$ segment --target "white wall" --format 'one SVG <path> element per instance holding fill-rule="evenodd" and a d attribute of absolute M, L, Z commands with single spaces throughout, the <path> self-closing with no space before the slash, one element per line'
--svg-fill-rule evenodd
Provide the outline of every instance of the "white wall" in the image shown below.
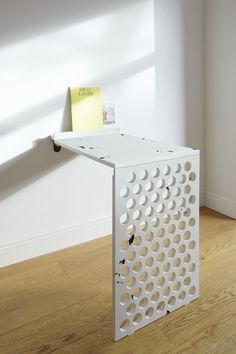
<path fill-rule="evenodd" d="M 206 121 L 205 130 L 206 152 L 206 172 L 205 177 L 206 201 L 206 205 L 236 219 L 236 157 L 236 101 L 235 97 L 236 89 L 236 42 L 235 38 L 236 32 L 236 0 L 207 0 L 205 11 L 205 30 L 206 38 L 205 45 L 206 49 L 205 52 L 206 66 L 205 70 L 206 76 L 205 80 L 206 86 L 205 92 L 206 94 Z"/>
<path fill-rule="evenodd" d="M 57 154 L 53 153 L 49 135 L 64 126 L 66 92 L 67 86 L 92 85 L 102 86 L 105 96 L 115 101 L 117 106 L 117 125 L 127 133 L 195 147 L 203 148 L 202 126 L 203 122 L 202 105 L 202 1 L 188 0 L 140 0 L 118 1 L 112 0 L 68 1 L 56 0 L 40 2 L 10 0 L 6 2 L 0 0 L 0 95 L 1 99 L 0 122 L 0 266 L 6 265 L 75 244 L 110 233 L 111 229 L 111 170 L 66 151 Z"/>

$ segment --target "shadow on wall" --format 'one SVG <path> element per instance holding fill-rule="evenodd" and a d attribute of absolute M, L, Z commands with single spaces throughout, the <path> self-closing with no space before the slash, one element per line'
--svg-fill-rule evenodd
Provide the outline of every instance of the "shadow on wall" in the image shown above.
<path fill-rule="evenodd" d="M 64 0 L 57 0 L 43 1 L 27 0 L 22 0 L 19 2 L 15 0 L 10 0 L 6 1 L 1 1 L 0 8 L 0 31 L 1 35 L 0 42 L 1 47 L 26 39 L 52 31 L 59 30 L 65 26 L 69 26 L 79 22 L 88 20 L 92 18 L 105 15 L 109 13 L 127 6 L 127 0 L 96 0 L 88 0 L 84 1 L 78 0 L 69 0 L 65 2 Z M 143 2 L 146 0 L 129 0 L 129 6 L 138 2 Z"/>
<path fill-rule="evenodd" d="M 48 138 L 41 139 L 34 142 L 34 147 L 30 150 L 0 166 L 0 179 L 1 183 L 0 196 L 0 202 L 16 192 L 32 183 L 46 174 L 54 170 L 70 160 L 76 157 L 77 155 L 64 149 L 62 149 L 60 153 L 55 153 L 53 149 L 53 144 L 51 138 L 47 137 Z"/>
<path fill-rule="evenodd" d="M 1 33 L 0 46 L 2 47 L 39 35 L 60 29 L 66 26 L 110 13 L 121 9 L 127 5 L 127 0 L 122 0 L 118 2 L 114 0 L 101 0 L 97 3 L 93 0 L 89 0 L 85 2 L 79 1 L 71 0 L 66 3 L 62 0 L 52 0 L 45 6 L 36 1 L 22 0 L 19 6 L 15 0 L 10 0 L 1 3 L 0 20 L 0 29 Z M 64 150 L 59 154 L 55 153 L 52 148 L 52 141 L 48 136 L 47 138 L 35 141 L 32 149 L 14 158 L 0 166 L 0 201 L 6 198 L 50 172 L 59 167 L 71 159 L 76 157 L 76 155 Z M 63 131 L 71 130 L 70 115 L 70 101 L 69 92 L 67 89 L 67 93 L 62 93 L 26 110 L 5 118 L 1 122 L 0 136 L 4 136 L 43 118 L 64 106 L 64 111 L 61 120 L 60 130 Z M 91 82 L 79 82 L 78 85 L 97 85 L 105 87 L 115 84 L 155 65 L 155 51 L 132 62 L 108 72 L 101 77 L 94 78 Z M 129 6 L 138 2 L 143 2 L 146 0 L 129 0 Z"/>
<path fill-rule="evenodd" d="M 0 136 L 2 136 L 12 132 L 24 126 L 33 122 L 33 120 L 37 120 L 41 119 L 57 110 L 62 106 L 65 106 L 61 123 L 61 131 L 71 131 L 70 114 L 70 101 L 69 88 L 66 94 L 64 93 L 61 94 L 26 110 L 18 113 L 12 116 L 7 117 L 3 120 L 1 120 L 1 127 Z M 89 86 L 96 85 L 101 86 L 104 88 L 117 83 L 130 77 L 154 65 L 155 65 L 155 52 L 149 54 L 130 63 L 123 66 L 119 67 L 103 76 L 95 78 L 93 81 L 84 83 L 78 83 L 82 86 Z"/>

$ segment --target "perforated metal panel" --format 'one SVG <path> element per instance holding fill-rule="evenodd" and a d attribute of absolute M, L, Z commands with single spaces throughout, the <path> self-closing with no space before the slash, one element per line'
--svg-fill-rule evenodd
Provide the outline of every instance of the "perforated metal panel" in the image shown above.
<path fill-rule="evenodd" d="M 129 334 L 174 310 L 188 303 L 199 296 L 199 243 L 198 239 L 199 207 L 199 156 L 187 156 L 187 157 L 128 167 L 114 169 L 113 190 L 113 339 L 117 340 Z"/>
<path fill-rule="evenodd" d="M 198 238 L 199 230 L 199 151 L 194 149 L 171 145 L 164 143 L 137 137 L 120 134 L 115 130 L 101 132 L 90 132 L 87 137 L 84 133 L 59 133 L 53 137 L 55 143 L 70 150 L 113 168 L 113 274 L 112 278 L 113 286 L 113 339 L 117 340 L 132 333 L 145 325 L 190 302 L 199 296 L 199 242 Z"/>

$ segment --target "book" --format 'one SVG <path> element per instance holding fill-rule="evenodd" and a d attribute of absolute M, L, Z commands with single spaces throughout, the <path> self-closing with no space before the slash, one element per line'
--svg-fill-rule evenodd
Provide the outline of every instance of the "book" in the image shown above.
<path fill-rule="evenodd" d="M 72 125 L 72 131 L 80 131 L 93 130 L 98 129 L 103 127 L 103 117 L 102 108 L 101 91 L 99 87 L 78 87 L 74 88 L 70 88 L 71 105 Z"/>

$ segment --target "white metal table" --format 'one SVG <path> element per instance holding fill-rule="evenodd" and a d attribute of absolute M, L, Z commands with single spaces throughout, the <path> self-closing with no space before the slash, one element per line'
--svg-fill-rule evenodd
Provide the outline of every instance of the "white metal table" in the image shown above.
<path fill-rule="evenodd" d="M 116 341 L 159 318 L 190 302 L 199 296 L 199 150 L 171 145 L 142 138 L 120 134 L 118 129 L 111 129 L 88 133 L 58 133 L 53 136 L 55 152 L 63 147 L 113 168 L 113 185 L 112 240 L 113 260 L 112 265 L 113 317 L 113 339 Z"/>

